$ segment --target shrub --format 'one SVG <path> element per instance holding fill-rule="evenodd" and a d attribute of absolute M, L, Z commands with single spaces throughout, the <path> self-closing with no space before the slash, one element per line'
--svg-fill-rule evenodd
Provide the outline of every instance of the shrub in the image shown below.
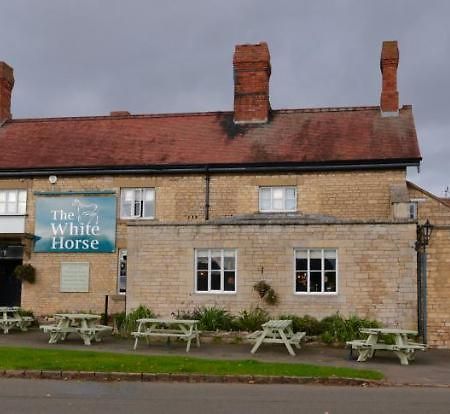
<path fill-rule="evenodd" d="M 292 328 L 294 332 L 306 332 L 306 336 L 316 336 L 322 334 L 321 324 L 317 319 L 309 315 L 306 315 L 302 317 L 290 314 L 282 315 L 278 318 L 283 319 L 288 319 L 292 320 Z"/>
<path fill-rule="evenodd" d="M 120 334 L 122 329 L 123 329 L 125 320 L 126 319 L 126 315 L 125 311 L 111 315 L 112 321 L 113 319 L 114 332 Z"/>
<path fill-rule="evenodd" d="M 380 325 L 377 321 L 360 318 L 354 315 L 345 320 L 338 312 L 337 314 L 324 318 L 320 323 L 323 332 L 321 336 L 322 341 L 326 343 L 343 343 L 350 340 L 362 338 L 363 334 L 359 333 L 361 328 L 368 328 L 379 327 Z"/>
<path fill-rule="evenodd" d="M 267 311 L 259 307 L 256 307 L 241 311 L 235 321 L 235 324 L 238 329 L 246 331 L 254 331 L 262 329 L 261 325 L 271 319 Z"/>
<path fill-rule="evenodd" d="M 142 305 L 132 311 L 127 315 L 124 313 L 117 314 L 115 317 L 115 322 L 120 335 L 123 336 L 129 336 L 132 332 L 137 330 L 137 320 L 144 318 L 152 318 L 156 316 L 152 310 Z"/>
<path fill-rule="evenodd" d="M 18 312 L 20 316 L 21 316 L 33 317 L 34 319 L 34 315 L 33 311 L 29 310 L 24 310 L 26 309 L 19 308 Z"/>
<path fill-rule="evenodd" d="M 225 309 L 214 306 L 208 307 L 205 306 L 194 309 L 192 313 L 192 318 L 199 320 L 199 329 L 208 331 L 227 330 L 231 330 L 233 325 L 233 318 L 231 314 Z"/>
<path fill-rule="evenodd" d="M 196 319 L 194 311 L 184 310 L 177 310 L 175 314 L 175 312 L 172 312 L 171 314 L 173 318 L 177 319 L 184 320 L 182 319 L 189 320 Z"/>

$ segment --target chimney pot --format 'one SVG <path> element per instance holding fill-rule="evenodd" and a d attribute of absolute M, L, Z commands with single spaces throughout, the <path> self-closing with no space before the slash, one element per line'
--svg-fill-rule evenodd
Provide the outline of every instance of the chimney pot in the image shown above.
<path fill-rule="evenodd" d="M 236 45 L 233 59 L 234 73 L 234 122 L 239 124 L 248 123 L 262 123 L 267 122 L 270 109 L 269 94 L 269 80 L 271 72 L 270 57 L 268 46 L 264 41 L 258 44 L 254 44 Z"/>
<path fill-rule="evenodd" d="M 111 118 L 112 117 L 129 116 L 130 114 L 130 112 L 128 111 L 111 111 L 110 114 Z"/>
<path fill-rule="evenodd" d="M 0 61 L 0 123 L 12 118 L 11 111 L 11 96 L 14 83 L 13 68 L 4 62 Z"/>
<path fill-rule="evenodd" d="M 380 67 L 382 74 L 382 89 L 380 103 L 381 112 L 387 115 L 393 115 L 398 114 L 399 106 L 399 95 L 397 89 L 397 70 L 399 62 L 399 53 L 397 41 L 384 41 L 382 45 L 382 49 L 380 63 Z"/>

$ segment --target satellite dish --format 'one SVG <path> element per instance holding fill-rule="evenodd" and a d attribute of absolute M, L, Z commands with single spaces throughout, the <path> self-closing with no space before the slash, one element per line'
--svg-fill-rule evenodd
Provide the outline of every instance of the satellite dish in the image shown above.
<path fill-rule="evenodd" d="M 48 179 L 50 183 L 51 184 L 55 184 L 57 181 L 57 176 L 53 175 L 50 175 Z"/>

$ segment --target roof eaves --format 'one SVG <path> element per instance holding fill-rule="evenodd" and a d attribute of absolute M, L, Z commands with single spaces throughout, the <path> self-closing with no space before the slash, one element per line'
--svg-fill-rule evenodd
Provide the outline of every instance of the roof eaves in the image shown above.
<path fill-rule="evenodd" d="M 243 163 L 231 164 L 161 165 L 86 166 L 44 167 L 34 168 L 0 169 L 0 176 L 38 176 L 55 174 L 66 175 L 91 175 L 114 174 L 143 174 L 156 173 L 160 174 L 167 173 L 197 173 L 206 171 L 219 173 L 230 172 L 268 172 L 313 171 L 354 170 L 383 169 L 396 169 L 419 165 L 421 158 L 414 158 L 410 159 L 374 160 L 336 162 L 302 163 L 282 163 L 248 164 Z"/>

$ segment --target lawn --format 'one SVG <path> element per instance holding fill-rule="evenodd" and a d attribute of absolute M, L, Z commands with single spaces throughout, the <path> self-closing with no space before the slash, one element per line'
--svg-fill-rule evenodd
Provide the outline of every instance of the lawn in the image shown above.
<path fill-rule="evenodd" d="M 304 364 L 259 362 L 254 360 L 216 360 L 177 356 L 147 356 L 88 351 L 54 350 L 10 347 L 0 347 L 0 369 L 47 370 L 87 371 L 104 372 L 160 373 L 176 373 L 180 374 L 193 373 L 215 375 L 254 375 L 307 377 L 326 378 L 331 377 L 352 378 L 379 380 L 384 376 L 378 371 Z"/>

